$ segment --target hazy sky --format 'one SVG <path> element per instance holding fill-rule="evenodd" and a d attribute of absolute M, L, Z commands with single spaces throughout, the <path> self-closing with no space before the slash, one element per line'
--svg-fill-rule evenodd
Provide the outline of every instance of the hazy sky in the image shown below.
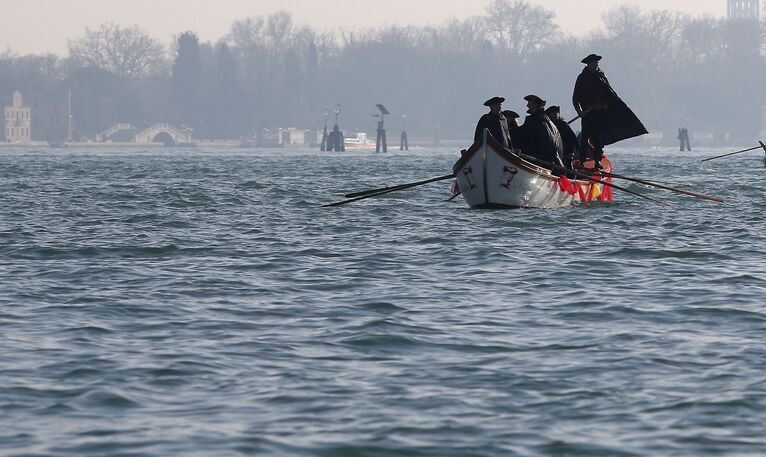
<path fill-rule="evenodd" d="M 281 9 L 291 12 L 297 22 L 308 24 L 321 29 L 341 28 L 354 29 L 390 24 L 439 24 L 452 17 L 463 18 L 482 13 L 489 0 L 206 0 L 0 0 L 2 7 L 0 30 L 0 50 L 9 49 L 20 54 L 50 52 L 65 55 L 67 40 L 79 37 L 85 27 L 95 27 L 104 22 L 113 21 L 124 25 L 137 24 L 147 29 L 156 38 L 169 42 L 172 36 L 188 30 L 197 32 L 203 41 L 216 40 L 225 35 L 234 20 L 273 13 Z M 582 34 L 601 25 L 601 13 L 622 3 L 638 4 L 645 9 L 673 9 L 697 15 L 706 14 L 725 16 L 727 0 L 530 0 L 535 4 L 555 10 L 557 23 L 567 32 Z"/>

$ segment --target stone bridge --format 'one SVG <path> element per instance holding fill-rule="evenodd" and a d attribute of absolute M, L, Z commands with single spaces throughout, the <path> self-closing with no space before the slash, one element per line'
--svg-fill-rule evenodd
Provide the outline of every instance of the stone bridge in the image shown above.
<path fill-rule="evenodd" d="M 126 123 L 119 123 L 107 129 L 100 133 L 96 136 L 96 140 L 103 142 L 110 140 L 112 136 L 120 132 L 126 131 L 130 132 L 138 130 L 130 124 Z"/>
<path fill-rule="evenodd" d="M 182 143 L 191 143 L 192 139 L 191 130 L 185 129 L 179 129 L 168 124 L 156 124 L 136 134 L 135 138 L 135 142 L 145 144 L 159 142 L 163 143 L 167 146 L 173 146 Z"/>

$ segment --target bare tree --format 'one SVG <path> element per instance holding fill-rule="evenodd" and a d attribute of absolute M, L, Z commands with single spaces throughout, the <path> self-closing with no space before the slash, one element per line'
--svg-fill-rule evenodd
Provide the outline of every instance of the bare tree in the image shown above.
<path fill-rule="evenodd" d="M 267 18 L 265 30 L 267 38 L 275 56 L 281 56 L 288 46 L 294 32 L 292 15 L 285 11 L 278 11 Z"/>
<path fill-rule="evenodd" d="M 693 19 L 685 25 L 682 34 L 681 48 L 679 51 L 679 59 L 684 63 L 688 65 L 692 64 L 715 63 L 722 62 L 726 54 L 727 46 L 726 25 L 724 20 L 712 17 L 704 17 Z"/>
<path fill-rule="evenodd" d="M 513 58 L 524 59 L 531 53 L 557 37 L 560 32 L 559 26 L 554 22 L 555 15 L 552 11 L 539 6 L 535 6 L 524 0 L 494 0 L 486 9 L 485 23 L 491 33 L 491 37 L 496 44 Z"/>
<path fill-rule="evenodd" d="M 464 20 L 454 19 L 451 20 L 438 30 L 440 40 L 445 52 L 456 53 L 471 53 L 478 54 L 486 42 L 487 36 L 483 20 L 478 17 L 469 17 Z"/>
<path fill-rule="evenodd" d="M 264 46 L 264 26 L 265 20 L 261 17 L 256 17 L 235 21 L 232 25 L 229 33 L 227 39 L 231 41 L 234 47 L 244 52 L 252 52 Z"/>
<path fill-rule="evenodd" d="M 150 37 L 145 30 L 135 25 L 124 28 L 112 22 L 103 24 L 93 31 L 86 27 L 84 37 L 68 42 L 70 56 L 73 60 L 84 66 L 94 66 L 122 76 L 137 78 L 143 77 L 162 66 L 165 56 L 165 49 L 160 42 Z"/>
<path fill-rule="evenodd" d="M 606 39 L 610 44 L 614 55 L 629 56 L 629 60 L 640 63 L 644 66 L 653 68 L 667 66 L 675 61 L 681 41 L 684 28 L 689 21 L 687 17 L 678 12 L 661 10 L 653 10 L 646 12 L 637 7 L 629 6 L 619 6 L 605 13 L 604 18 L 606 29 Z"/>

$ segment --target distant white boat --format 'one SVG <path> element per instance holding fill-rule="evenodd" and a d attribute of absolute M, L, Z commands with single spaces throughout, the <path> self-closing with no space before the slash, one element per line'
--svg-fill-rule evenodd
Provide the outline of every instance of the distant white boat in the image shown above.
<path fill-rule="evenodd" d="M 553 175 L 550 170 L 534 164 L 500 146 L 485 134 L 483 144 L 478 143 L 467 150 L 453 168 L 459 189 L 470 208 L 554 208 L 565 207 L 593 200 L 612 201 L 611 187 L 588 180 L 571 180 Z M 601 162 L 605 171 L 611 173 L 613 167 L 605 155 Z M 610 183 L 612 178 L 606 178 L 605 182 Z"/>
<path fill-rule="evenodd" d="M 375 142 L 369 139 L 366 133 L 358 132 L 355 137 L 345 137 L 344 141 L 344 145 L 347 150 L 360 150 L 375 149 Z"/>

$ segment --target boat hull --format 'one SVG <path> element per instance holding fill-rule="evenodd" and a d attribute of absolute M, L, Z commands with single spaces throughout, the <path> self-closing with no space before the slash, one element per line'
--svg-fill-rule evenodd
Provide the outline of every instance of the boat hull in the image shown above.
<path fill-rule="evenodd" d="M 611 190 L 605 183 L 595 183 L 589 180 L 570 180 L 553 175 L 550 170 L 536 165 L 486 140 L 482 145 L 476 145 L 465 152 L 454 168 L 458 186 L 466 203 L 472 208 L 559 208 L 594 200 L 611 201 Z M 606 158 L 602 162 L 607 172 L 612 171 L 610 162 Z"/>

